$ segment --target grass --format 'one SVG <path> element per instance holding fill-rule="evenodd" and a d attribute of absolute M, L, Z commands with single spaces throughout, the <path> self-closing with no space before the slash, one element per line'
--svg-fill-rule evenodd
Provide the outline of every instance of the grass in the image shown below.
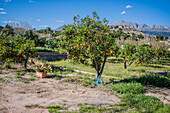
<path fill-rule="evenodd" d="M 29 83 L 30 81 L 34 81 L 36 79 L 32 78 L 21 78 L 17 79 L 17 82 Z"/>
<path fill-rule="evenodd" d="M 41 47 L 36 47 L 36 52 L 58 52 L 61 51 L 57 48 L 54 48 L 53 50 L 53 48 Z"/>
<path fill-rule="evenodd" d="M 148 65 L 140 65 L 136 67 L 135 66 L 133 63 L 131 66 L 129 66 L 127 70 L 123 68 L 123 63 L 121 61 L 117 63 L 113 63 L 108 61 L 106 63 L 103 73 L 103 75 L 115 76 L 119 77 L 126 78 L 134 76 L 140 76 L 146 74 L 147 74 L 149 73 L 145 71 L 148 70 L 156 71 L 157 70 L 162 71 L 166 71 L 166 72 L 170 69 L 169 62 L 167 65 L 155 64 L 151 64 L 147 66 Z M 96 73 L 94 67 L 93 69 L 90 65 L 76 64 L 72 63 L 72 60 L 59 60 L 61 61 L 56 61 L 48 62 L 48 63 L 56 66 L 60 66 L 72 69 L 75 69 L 89 72 Z M 114 60 L 117 60 L 112 57 L 111 57 L 108 59 L 116 61 Z"/>
<path fill-rule="evenodd" d="M 95 86 L 93 83 L 94 76 L 87 74 L 81 74 L 81 75 L 74 73 L 76 75 L 72 76 L 66 76 L 66 78 L 61 81 L 65 82 L 72 83 L 81 85 L 85 87 L 87 87 L 94 88 Z"/>
<path fill-rule="evenodd" d="M 129 94 L 125 94 L 124 96 L 123 94 L 122 100 L 125 104 L 126 102 L 126 105 L 130 105 L 140 110 L 141 111 L 149 112 L 153 112 L 159 109 L 160 108 L 164 107 L 163 106 L 162 102 L 157 98 L 152 96 L 146 96 L 142 94 L 137 95 Z"/>
<path fill-rule="evenodd" d="M 144 89 L 142 85 L 140 83 L 136 83 L 130 82 L 132 83 L 119 83 L 115 85 L 117 86 L 115 86 L 111 89 L 117 92 L 117 93 L 124 94 L 130 93 L 131 94 L 139 94 L 143 93 Z"/>
<path fill-rule="evenodd" d="M 148 90 L 152 93 L 157 93 L 162 94 L 166 96 L 168 96 L 168 94 L 161 91 L 155 90 L 150 90 L 150 89 Z"/>
<path fill-rule="evenodd" d="M 148 85 L 152 85 L 158 87 L 169 87 L 170 85 L 170 78 L 159 75 L 151 74 L 149 75 L 145 75 L 138 77 L 129 78 L 122 80 L 118 81 L 121 82 L 133 82 L 131 81 L 141 83 L 143 85 L 147 86 Z"/>
<path fill-rule="evenodd" d="M 0 78 L 0 82 L 5 83 L 7 81 L 3 78 Z"/>
<path fill-rule="evenodd" d="M 30 108 L 45 108 L 42 106 L 37 105 L 39 104 L 34 104 L 30 105 L 26 105 L 23 107 Z"/>

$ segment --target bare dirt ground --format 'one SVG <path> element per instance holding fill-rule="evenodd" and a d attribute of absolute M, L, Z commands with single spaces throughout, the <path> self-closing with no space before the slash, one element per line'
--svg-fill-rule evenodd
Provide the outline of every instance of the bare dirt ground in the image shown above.
<path fill-rule="evenodd" d="M 90 88 L 79 86 L 81 85 L 71 84 L 65 83 L 58 80 L 52 79 L 42 78 L 44 79 L 38 78 L 36 78 L 36 80 L 29 83 L 15 82 L 17 81 L 11 80 L 11 82 L 5 83 L 0 83 L 0 112 L 3 113 L 48 113 L 48 109 L 30 108 L 26 108 L 23 106 L 28 105 L 37 104 L 41 106 L 47 106 L 58 105 L 67 107 L 70 111 L 78 109 L 76 107 L 77 103 L 82 103 L 93 104 L 97 106 L 100 105 L 104 105 L 106 104 L 113 105 L 120 102 L 120 99 L 113 95 L 110 95 L 109 92 L 104 91 L 104 87 L 103 89 L 102 86 L 100 86 L 96 88 Z M 10 74 L 0 74 L 0 77 L 10 76 L 12 77 L 13 75 L 9 73 Z M 83 95 L 81 92 L 83 89 L 85 92 Z M 18 93 L 18 91 L 25 92 L 23 93 Z M 29 75 L 25 75 L 26 78 Z M 71 93 L 73 89 L 74 93 Z M 40 93 L 36 93 L 37 90 Z"/>

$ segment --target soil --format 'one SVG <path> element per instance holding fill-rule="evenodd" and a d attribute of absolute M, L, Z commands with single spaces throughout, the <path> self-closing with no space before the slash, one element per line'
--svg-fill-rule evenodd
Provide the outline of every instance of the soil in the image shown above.
<path fill-rule="evenodd" d="M 121 102 L 119 98 L 112 94 L 106 89 L 102 85 L 94 88 L 89 88 L 81 86 L 77 84 L 67 83 L 61 81 L 63 80 L 58 80 L 50 78 L 37 78 L 36 77 L 34 81 L 29 81 L 29 83 L 19 82 L 15 80 L 17 79 L 13 79 L 15 77 L 16 73 L 10 71 L 23 70 L 23 68 L 21 67 L 14 67 L 14 65 L 12 69 L 3 69 L 1 66 L 0 68 L 1 69 L 3 74 L 0 74 L 0 78 L 2 78 L 8 80 L 8 82 L 1 82 L 0 80 L 0 113 L 48 113 L 48 109 L 45 108 L 46 106 L 59 105 L 65 107 L 67 107 L 69 111 L 73 111 L 78 110 L 77 104 L 79 103 L 91 105 L 92 104 L 97 107 L 98 106 L 113 105 Z M 148 90 L 149 91 L 146 91 L 145 95 L 154 96 L 158 98 L 165 104 L 170 104 L 170 90 L 167 88 L 159 88 L 151 87 L 150 90 L 155 90 L 160 91 L 164 93 L 166 93 L 166 95 L 159 93 L 153 93 Z M 23 107 L 26 105 L 34 105 L 36 104 L 40 106 L 44 106 L 44 107 L 44 108 L 29 108 Z M 32 78 L 30 74 L 26 73 L 21 77 L 24 78 Z M 74 73 L 70 73 L 72 74 L 62 75 L 65 76 L 74 76 Z M 83 91 L 84 89 L 84 93 L 80 93 Z M 88 73 L 86 72 L 80 72 L 83 73 Z M 92 74 L 94 73 L 90 73 L 88 74 Z M 13 78 L 9 78 L 9 77 L 13 77 Z M 73 93 L 71 92 L 74 91 Z"/>
<path fill-rule="evenodd" d="M 104 90 L 103 86 L 100 86 L 96 88 L 89 88 L 74 84 L 66 83 L 62 82 L 59 80 L 52 79 L 46 78 L 36 78 L 36 80 L 34 81 L 28 82 L 30 83 L 17 82 L 14 80 L 9 81 L 11 82 L 5 83 L 1 83 L 0 81 L 0 109 L 1 113 L 9 113 L 7 112 L 14 113 L 48 113 L 48 109 L 32 108 L 26 108 L 23 106 L 28 105 L 32 105 L 37 104 L 41 106 L 47 106 L 58 105 L 66 107 L 71 111 L 77 109 L 76 106 L 79 103 L 85 104 L 85 103 L 89 104 L 93 104 L 97 106 L 107 105 L 113 105 L 120 102 L 119 98 L 115 96 L 110 94 Z M 8 74 L 0 74 L 0 77 L 11 76 L 15 76 L 10 73 Z M 31 75 L 24 74 L 26 75 L 22 77 L 28 78 Z M 82 95 L 82 90 L 86 91 Z M 19 91 L 25 93 L 18 93 Z M 35 92 L 38 91 L 38 93 Z M 74 91 L 74 93 L 71 92 Z"/>

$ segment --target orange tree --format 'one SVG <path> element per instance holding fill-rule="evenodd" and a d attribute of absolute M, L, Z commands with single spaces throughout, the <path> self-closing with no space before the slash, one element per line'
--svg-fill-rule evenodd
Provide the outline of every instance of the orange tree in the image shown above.
<path fill-rule="evenodd" d="M 154 49 L 152 48 L 151 47 L 151 46 L 144 44 L 142 45 L 140 45 L 136 47 L 136 53 L 134 54 L 135 60 L 134 62 L 136 63 L 136 66 L 143 63 L 150 63 L 155 57 Z"/>
<path fill-rule="evenodd" d="M 120 56 L 121 57 L 122 57 L 124 61 L 123 60 L 124 66 L 125 69 L 132 64 L 135 59 L 135 56 L 134 55 L 136 51 L 136 47 L 132 45 L 121 45 L 120 50 L 119 48 Z"/>
<path fill-rule="evenodd" d="M 113 51 L 111 51 L 111 45 L 112 47 L 115 43 L 115 40 L 113 36 L 111 35 L 113 32 L 108 24 L 108 21 L 104 18 L 103 20 L 99 20 L 99 17 L 96 12 L 93 12 L 93 18 L 89 17 L 88 14 L 85 18 L 81 18 L 79 15 L 75 16 L 74 17 L 74 23 L 69 25 L 65 25 L 64 29 L 63 27 L 62 37 L 60 41 L 60 47 L 63 52 L 67 52 L 68 54 L 68 59 L 72 59 L 77 62 L 85 64 L 90 60 L 92 64 L 92 67 L 94 67 L 96 71 L 96 77 L 101 77 L 105 64 L 107 57 L 113 53 Z"/>
<path fill-rule="evenodd" d="M 0 43 L 0 58 L 3 62 L 4 63 L 8 63 L 8 64 L 12 62 L 16 63 L 20 63 L 24 64 L 24 67 L 27 68 L 27 62 L 29 57 L 33 56 L 33 55 L 35 51 L 35 46 L 34 41 L 30 40 L 25 40 L 25 38 L 20 36 L 10 36 L 6 37 L 5 35 L 2 36 L 1 34 Z"/>

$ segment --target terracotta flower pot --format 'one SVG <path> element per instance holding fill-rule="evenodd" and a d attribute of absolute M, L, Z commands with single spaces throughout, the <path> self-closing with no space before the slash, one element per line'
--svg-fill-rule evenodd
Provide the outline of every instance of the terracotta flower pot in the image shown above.
<path fill-rule="evenodd" d="M 46 77 L 46 73 L 38 72 L 36 72 L 36 75 L 41 78 L 45 78 Z"/>

